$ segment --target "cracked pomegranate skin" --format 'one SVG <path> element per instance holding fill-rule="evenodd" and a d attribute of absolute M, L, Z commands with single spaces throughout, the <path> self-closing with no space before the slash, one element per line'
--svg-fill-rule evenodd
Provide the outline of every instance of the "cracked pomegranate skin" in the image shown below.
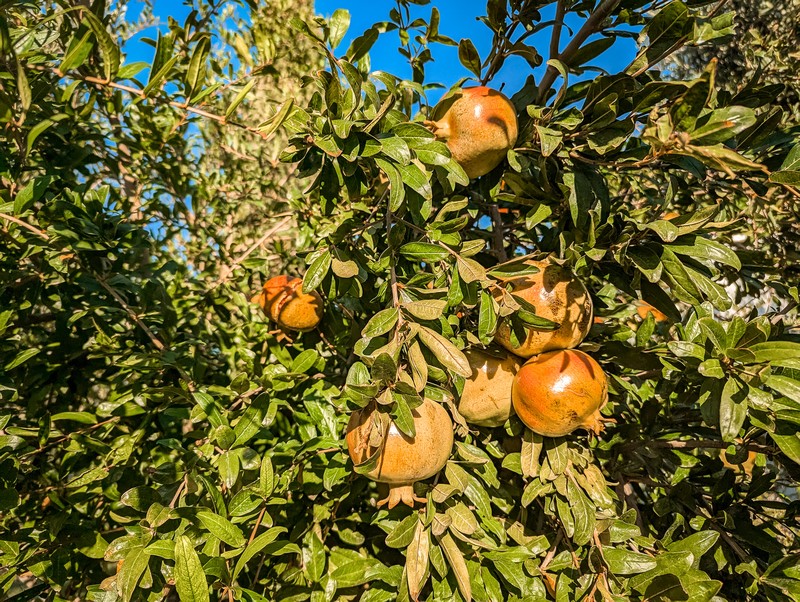
<path fill-rule="evenodd" d="M 472 369 L 471 377 L 466 379 L 458 407 L 459 411 L 468 423 L 488 427 L 502 426 L 513 413 L 511 398 L 511 389 L 514 378 L 520 366 L 518 359 L 513 354 L 507 354 L 503 357 L 497 357 L 478 350 L 470 350 L 465 353 Z"/>
<path fill-rule="evenodd" d="M 413 409 L 412 413 L 416 434 L 413 438 L 402 433 L 393 422 L 389 422 L 388 432 L 379 455 L 376 467 L 366 475 L 370 479 L 390 485 L 389 497 L 378 504 L 388 503 L 390 508 L 400 502 L 413 506 L 414 501 L 420 501 L 413 494 L 413 483 L 434 476 L 442 469 L 451 455 L 453 444 L 453 423 L 447 411 L 439 404 L 426 398 L 421 405 Z M 373 404 L 352 413 L 348 424 L 346 440 L 350 456 L 355 464 L 362 464 L 379 449 L 370 444 L 371 431 L 375 428 L 373 416 L 377 410 Z"/>
<path fill-rule="evenodd" d="M 460 164 L 470 179 L 485 175 L 504 160 L 506 154 L 516 143 L 518 132 L 517 116 L 514 107 L 505 95 L 488 87 L 478 87 L 464 88 L 457 94 L 444 100 L 434 108 L 433 116 L 437 121 L 429 123 L 436 137 L 446 142 L 454 160 Z"/>
<path fill-rule="evenodd" d="M 540 435 L 554 437 L 566 435 L 581 427 L 599 434 L 603 428 L 603 420 L 599 410 L 606 404 L 608 397 L 607 377 L 601 367 L 593 358 L 579 350 L 559 350 L 541 354 L 528 360 L 518 372 L 512 387 L 512 400 L 515 412 L 527 427 Z"/>
<path fill-rule="evenodd" d="M 540 271 L 535 274 L 507 280 L 513 285 L 513 294 L 525 300 L 535 307 L 537 315 L 560 324 L 559 329 L 551 331 L 528 328 L 526 337 L 516 348 L 512 343 L 510 321 L 504 320 L 499 326 L 494 340 L 509 351 L 521 357 L 526 358 L 551 350 L 570 349 L 579 345 L 589 332 L 593 321 L 593 303 L 585 286 L 571 270 L 547 261 L 529 261 L 528 264 L 538 267 Z"/>
<path fill-rule="evenodd" d="M 311 330 L 317 326 L 321 320 L 323 313 L 323 300 L 315 290 L 310 293 L 302 293 L 302 279 L 281 275 L 272 278 L 265 283 L 261 293 L 251 299 L 260 305 L 267 315 L 282 328 L 288 330 L 306 331 Z"/>

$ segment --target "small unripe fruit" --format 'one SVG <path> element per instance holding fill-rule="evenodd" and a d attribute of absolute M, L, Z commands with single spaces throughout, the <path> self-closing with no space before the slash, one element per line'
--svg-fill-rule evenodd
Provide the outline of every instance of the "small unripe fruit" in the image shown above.
<path fill-rule="evenodd" d="M 463 89 L 439 103 L 434 109 L 432 115 L 435 121 L 427 122 L 436 137 L 446 143 L 454 160 L 460 164 L 470 179 L 485 175 L 499 164 L 516 142 L 518 133 L 517 117 L 514 107 L 505 95 L 495 90 L 482 86 Z"/>
<path fill-rule="evenodd" d="M 647 318 L 648 314 L 652 314 L 655 321 L 658 322 L 664 322 L 668 321 L 668 317 L 662 312 L 651 305 L 645 302 L 641 302 L 637 307 L 636 311 L 640 318 L 644 320 Z"/>
<path fill-rule="evenodd" d="M 459 411 L 468 423 L 490 427 L 503 425 L 513 412 L 511 400 L 511 390 L 514 377 L 520 366 L 518 359 L 512 354 L 504 354 L 504 357 L 499 357 L 476 350 L 470 350 L 465 353 L 472 369 L 472 374 L 465 382 L 458 406 Z"/>
<path fill-rule="evenodd" d="M 551 350 L 568 349 L 578 346 L 588 334 L 593 321 L 593 306 L 590 295 L 582 282 L 568 269 L 546 261 L 529 261 L 528 263 L 539 268 L 539 272 L 532 275 L 510 279 L 514 295 L 520 297 L 535 307 L 536 315 L 561 325 L 557 330 L 539 330 L 528 328 L 526 337 L 516 348 L 511 341 L 511 326 L 508 320 L 504 320 L 499 326 L 495 338 L 496 342 L 518 356 L 526 358 Z"/>
<path fill-rule="evenodd" d="M 607 377 L 598 363 L 588 355 L 578 350 L 561 350 L 544 353 L 532 358 L 524 364 L 517 374 L 512 387 L 512 399 L 515 412 L 527 427 L 540 435 L 552 437 L 564 436 L 582 427 L 599 434 L 603 429 L 603 419 L 599 410 L 606 404 L 608 397 Z"/>
<path fill-rule="evenodd" d="M 437 403 L 426 398 L 421 405 L 411 411 L 416 432 L 413 438 L 406 435 L 390 420 L 386 434 L 378 432 L 381 422 L 374 404 L 353 413 L 348 423 L 346 439 L 350 456 L 354 464 L 362 464 L 378 452 L 377 464 L 374 469 L 364 476 L 389 485 L 388 498 L 379 501 L 378 505 L 388 504 L 390 509 L 401 502 L 413 507 L 414 502 L 426 502 L 424 498 L 415 497 L 413 483 L 434 476 L 443 468 L 450 456 L 453 445 L 453 423 L 447 411 Z"/>
<path fill-rule="evenodd" d="M 265 283 L 260 294 L 253 297 L 252 301 L 258 303 L 267 315 L 283 329 L 288 330 L 306 331 L 311 330 L 319 324 L 323 314 L 323 304 L 322 299 L 316 291 L 309 293 L 302 292 L 302 279 L 281 275 L 272 278 Z"/>

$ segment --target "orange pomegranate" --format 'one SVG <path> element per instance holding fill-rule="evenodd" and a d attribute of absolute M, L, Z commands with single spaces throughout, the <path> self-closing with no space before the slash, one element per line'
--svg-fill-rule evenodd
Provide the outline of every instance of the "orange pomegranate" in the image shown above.
<path fill-rule="evenodd" d="M 450 456 L 453 445 L 453 423 L 447 411 L 437 403 L 426 398 L 421 405 L 411 411 L 416 432 L 414 437 L 408 437 L 390 420 L 383 420 L 374 403 L 352 414 L 348 424 L 346 440 L 350 456 L 355 464 L 361 464 L 378 453 L 377 464 L 366 476 L 376 481 L 390 485 L 388 497 L 378 502 L 378 506 L 388 504 L 389 509 L 401 502 L 413 507 L 415 502 L 423 502 L 427 500 L 415 496 L 413 486 L 415 482 L 431 477 L 443 468 Z"/>
<path fill-rule="evenodd" d="M 579 428 L 590 430 L 597 434 L 603 430 L 603 420 L 599 410 L 606 404 L 608 396 L 607 377 L 598 363 L 587 354 L 577 350 L 559 350 L 541 354 L 528 360 L 517 373 L 512 388 L 512 399 L 514 410 L 525 425 L 533 431 L 544 436 L 556 437 L 566 435 Z"/>
<path fill-rule="evenodd" d="M 560 324 L 557 330 L 539 330 L 528 328 L 526 337 L 516 348 L 511 341 L 511 326 L 507 320 L 502 321 L 494 338 L 497 343 L 518 356 L 526 358 L 551 350 L 573 348 L 580 344 L 588 333 L 593 321 L 593 306 L 590 295 L 582 282 L 568 269 L 551 262 L 530 260 L 526 263 L 539 267 L 539 272 L 532 275 L 509 279 L 513 286 L 513 294 L 523 299 L 535 307 L 537 315 Z"/>
<path fill-rule="evenodd" d="M 458 406 L 459 411 L 469 423 L 482 426 L 493 427 L 502 425 L 513 412 L 511 401 L 511 388 L 514 377 L 520 366 L 518 359 L 513 354 L 505 354 L 499 357 L 476 350 L 470 350 L 465 353 L 472 369 L 472 374 L 465 382 Z"/>
<path fill-rule="evenodd" d="M 425 122 L 436 137 L 446 143 L 454 160 L 460 164 L 470 179 L 485 175 L 500 163 L 516 142 L 518 131 L 516 111 L 507 97 L 502 93 L 484 86 L 465 88 L 440 102 L 434 109 L 432 115 L 434 121 Z"/>
<path fill-rule="evenodd" d="M 265 283 L 261 292 L 253 297 L 251 301 L 258 303 L 269 317 L 283 329 L 288 330 L 308 331 L 316 327 L 322 318 L 323 310 L 322 298 L 315 290 L 310 293 L 302 293 L 302 279 L 281 275 L 272 278 Z"/>
<path fill-rule="evenodd" d="M 652 314 L 655 321 L 658 322 L 664 322 L 668 321 L 668 317 L 662 312 L 646 302 L 642 302 L 637 305 L 637 313 L 642 320 L 645 320 L 647 318 L 648 314 Z"/>

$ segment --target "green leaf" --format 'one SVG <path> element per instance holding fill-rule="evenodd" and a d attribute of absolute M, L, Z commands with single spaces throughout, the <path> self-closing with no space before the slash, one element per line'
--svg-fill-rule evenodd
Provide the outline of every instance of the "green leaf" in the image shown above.
<path fill-rule="evenodd" d="M 399 313 L 398 308 L 388 308 L 380 311 L 371 318 L 362 330 L 362 337 L 375 337 L 386 333 L 390 331 L 398 321 Z"/>
<path fill-rule="evenodd" d="M 259 125 L 257 129 L 266 137 L 268 137 L 275 133 L 280 126 L 285 122 L 290 115 L 294 106 L 294 101 L 292 97 L 283 102 L 274 115 L 273 115 Z M 232 115 L 236 108 L 244 99 L 257 81 L 253 78 L 243 87 L 228 107 L 226 111 L 226 116 Z"/>
<path fill-rule="evenodd" d="M 430 546 L 430 535 L 429 531 L 419 519 L 416 524 L 414 535 L 406 551 L 406 574 L 409 593 L 412 600 L 417 600 L 426 580 L 428 573 Z"/>
<path fill-rule="evenodd" d="M 467 283 L 481 281 L 486 278 L 486 273 L 484 268 L 474 260 L 456 255 L 456 261 L 460 276 L 462 280 Z"/>
<path fill-rule="evenodd" d="M 188 537 L 181 535 L 175 539 L 175 567 L 174 571 L 175 587 L 181 602 L 210 602 L 210 598 L 205 573 L 197 553 L 191 541 Z"/>
<path fill-rule="evenodd" d="M 319 353 L 313 349 L 306 349 L 299 354 L 293 361 L 290 370 L 292 373 L 301 374 L 306 372 L 311 368 L 312 368 L 319 358 Z"/>
<path fill-rule="evenodd" d="M 206 62 L 210 48 L 210 41 L 208 37 L 202 37 L 195 46 L 184 79 L 187 100 L 191 100 L 205 81 L 206 67 Z"/>
<path fill-rule="evenodd" d="M 431 262 L 444 260 L 449 257 L 450 253 L 446 249 L 434 244 L 421 242 L 413 242 L 404 244 L 399 250 L 399 253 L 404 256 L 415 261 Z"/>
<path fill-rule="evenodd" d="M 92 32 L 88 29 L 83 27 L 79 27 L 70 40 L 69 45 L 58 69 L 63 73 L 81 66 L 88 58 L 93 45 L 91 41 Z M 27 78 L 22 70 L 18 68 L 18 85 L 20 89 L 21 99 L 23 108 L 27 110 L 25 97 L 21 95 L 26 88 L 29 93 L 31 92 L 27 86 Z M 20 76 L 26 85 L 21 85 Z"/>
<path fill-rule="evenodd" d="M 668 246 L 671 250 L 678 254 L 699 259 L 706 259 L 727 265 L 737 270 L 741 270 L 741 263 L 736 253 L 728 247 L 713 240 L 697 236 L 683 236 Z"/>
<path fill-rule="evenodd" d="M 742 385 L 738 379 L 734 378 L 730 378 L 725 382 L 720 401 L 719 415 L 721 436 L 724 441 L 732 441 L 738 436 L 746 418 L 748 405 L 747 400 L 748 387 Z"/>
<path fill-rule="evenodd" d="M 259 489 L 262 496 L 268 497 L 274 492 L 274 472 L 272 462 L 269 456 L 265 454 L 262 460 L 259 478 Z"/>
<path fill-rule="evenodd" d="M 350 63 L 354 63 L 367 54 L 379 37 L 379 32 L 374 26 L 364 32 L 362 35 L 354 39 L 346 53 L 346 58 Z"/>
<path fill-rule="evenodd" d="M 573 483 L 572 479 L 567 480 L 567 491 L 571 506 L 572 513 L 574 521 L 574 531 L 573 540 L 576 545 L 584 545 L 590 542 L 594 533 L 596 521 L 595 512 L 595 506 L 583 492 L 582 490 Z"/>
<path fill-rule="evenodd" d="M 703 332 L 714 347 L 717 353 L 725 353 L 728 349 L 728 345 L 727 334 L 721 324 L 710 317 L 704 317 L 699 320 L 698 323 Z"/>
<path fill-rule="evenodd" d="M 155 90 L 160 87 L 170 72 L 180 56 L 176 55 L 167 60 L 164 64 L 158 71 L 154 73 L 151 70 L 151 76 L 148 83 L 142 91 L 141 95 L 144 97 L 148 97 Z"/>
<path fill-rule="evenodd" d="M 444 366 L 457 374 L 466 378 L 471 377 L 471 368 L 468 360 L 464 354 L 447 339 L 438 333 L 422 325 L 418 335 L 421 341 L 436 357 Z"/>
<path fill-rule="evenodd" d="M 403 305 L 403 309 L 407 311 L 413 316 L 422 320 L 430 321 L 439 319 L 447 306 L 447 300 L 431 299 L 427 300 L 412 301 Z"/>
<path fill-rule="evenodd" d="M 416 434 L 415 425 L 412 413 L 408 403 L 402 395 L 391 395 L 395 403 L 391 413 L 394 423 L 400 431 L 409 437 L 414 438 Z"/>
<path fill-rule="evenodd" d="M 608 567 L 612 574 L 627 575 L 631 575 L 648 571 L 657 567 L 656 559 L 650 556 L 640 553 L 620 548 L 605 547 L 603 550 L 603 556 Z"/>
<path fill-rule="evenodd" d="M 479 80 L 481 76 L 481 62 L 479 54 L 472 41 L 468 38 L 460 39 L 458 46 L 458 57 L 461 64 L 474 74 Z"/>
<path fill-rule="evenodd" d="M 462 553 L 449 532 L 445 532 L 438 539 L 441 549 L 449 564 L 455 577 L 460 592 L 465 602 L 471 602 L 472 598 L 472 591 L 468 569 Z"/>
<path fill-rule="evenodd" d="M 349 11 L 340 8 L 340 9 L 335 10 L 329 21 L 329 43 L 332 50 L 334 50 L 338 47 L 350 26 L 350 20 L 351 20 Z"/>
<path fill-rule="evenodd" d="M 381 145 L 381 151 L 383 154 L 397 163 L 399 167 L 408 165 L 411 159 L 411 152 L 406 142 L 401 138 L 394 136 L 384 136 L 382 135 L 377 137 Z"/>
<path fill-rule="evenodd" d="M 120 62 L 120 51 L 116 43 L 108 31 L 98 17 L 90 11 L 86 10 L 81 12 L 81 16 L 82 22 L 87 24 L 94 34 L 97 40 L 100 51 L 103 57 L 103 66 L 105 79 L 109 81 L 113 80 L 119 70 Z"/>
<path fill-rule="evenodd" d="M 415 535 L 417 526 L 419 522 L 417 513 L 412 513 L 399 522 L 395 526 L 386 538 L 385 542 L 388 547 L 398 549 L 404 549 L 410 544 Z"/>
<path fill-rule="evenodd" d="M 319 287 L 331 267 L 332 257 L 330 251 L 326 249 L 313 260 L 303 277 L 303 285 L 302 290 L 307 293 L 312 291 Z"/>
<path fill-rule="evenodd" d="M 151 556 L 142 547 L 136 547 L 127 553 L 124 557 L 124 561 L 117 578 L 117 583 L 122 599 L 126 601 L 132 600 L 138 584 L 148 565 Z"/>
<path fill-rule="evenodd" d="M 18 352 L 15 356 L 9 363 L 5 365 L 4 369 L 9 371 L 21 365 L 32 358 L 40 353 L 41 349 L 31 348 Z"/>
<path fill-rule="evenodd" d="M 800 381 L 784 376 L 776 374 L 772 374 L 767 378 L 766 385 L 780 394 L 800 404 Z"/>
<path fill-rule="evenodd" d="M 389 206 L 390 210 L 396 211 L 400 208 L 405 196 L 405 190 L 402 177 L 396 166 L 391 162 L 380 158 L 376 158 L 376 163 L 380 169 L 384 172 L 389 181 L 389 193 L 390 191 Z"/>
<path fill-rule="evenodd" d="M 427 175 L 416 165 L 412 163 L 407 165 L 399 165 L 398 168 L 403 182 L 413 190 L 421 195 L 423 198 L 428 199 L 432 198 L 432 187 Z"/>
<path fill-rule="evenodd" d="M 521 452 L 521 462 L 522 474 L 527 477 L 535 477 L 539 475 L 540 464 L 539 460 L 543 447 L 543 437 L 527 428 L 523 431 L 523 436 Z"/>
<path fill-rule="evenodd" d="M 248 544 L 244 551 L 237 561 L 235 567 L 232 577 L 235 580 L 238 575 L 251 559 L 262 551 L 266 546 L 270 544 L 281 534 L 287 532 L 285 527 L 271 527 L 271 528 L 254 538 L 252 542 Z"/>
<path fill-rule="evenodd" d="M 203 510 L 197 513 L 197 517 L 203 527 L 220 540 L 232 547 L 236 548 L 244 546 L 246 542 L 241 530 L 225 518 L 212 512 Z"/>

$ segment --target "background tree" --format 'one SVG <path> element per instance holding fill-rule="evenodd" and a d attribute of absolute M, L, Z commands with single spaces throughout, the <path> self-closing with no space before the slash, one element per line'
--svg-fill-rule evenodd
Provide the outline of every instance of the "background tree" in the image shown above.
<path fill-rule="evenodd" d="M 461 62 L 486 84 L 519 57 L 543 70 L 511 95 L 521 122 L 517 145 L 497 169 L 472 182 L 423 124 L 430 116 L 425 71 L 434 44 L 453 42 L 439 33 L 439 14 L 400 0 L 388 17 L 341 48 L 350 15 L 338 10 L 328 22 L 312 17 L 305 3 L 288 29 L 289 4 L 198 2 L 183 24 L 172 21 L 156 40 L 151 64 L 127 64 L 119 44 L 130 33 L 125 4 L 16 2 L 0 4 L 0 179 L 0 367 L 0 591 L 50 600 L 270 599 L 681 600 L 800 600 L 796 514 L 799 454 L 800 346 L 797 333 L 796 246 L 787 226 L 800 178 L 798 131 L 776 104 L 781 90 L 758 79 L 724 90 L 715 62 L 685 80 L 665 80 L 658 66 L 681 46 L 728 40 L 733 20 L 720 2 L 490 0 L 483 20 L 493 33 L 493 49 L 483 58 L 468 39 L 458 43 Z M 552 255 L 576 271 L 591 292 L 599 321 L 583 345 L 610 376 L 609 425 L 603 435 L 541 438 L 513 418 L 497 429 L 470 427 L 455 409 L 466 371 L 464 350 L 490 345 L 500 319 L 541 326 L 543 321 L 500 291 L 502 278 L 526 270 L 519 257 Z M 454 453 L 441 474 L 416 486 L 423 508 L 376 509 L 377 489 L 348 458 L 343 436 L 350 411 L 376 403 L 402 429 L 423 396 L 441 403 L 456 422 Z M 288 336 L 277 332 L 248 300 L 254 283 L 280 270 L 297 271 L 302 260 L 305 288 L 323 293 L 327 311 L 318 331 Z M 413 68 L 411 81 L 370 69 L 369 51 L 379 36 L 396 33 Z M 621 38 L 641 33 L 639 53 L 622 72 L 573 81 Z M 549 57 L 529 44 L 534 31 L 550 30 Z M 747 300 L 758 291 L 770 291 L 768 307 Z"/>

